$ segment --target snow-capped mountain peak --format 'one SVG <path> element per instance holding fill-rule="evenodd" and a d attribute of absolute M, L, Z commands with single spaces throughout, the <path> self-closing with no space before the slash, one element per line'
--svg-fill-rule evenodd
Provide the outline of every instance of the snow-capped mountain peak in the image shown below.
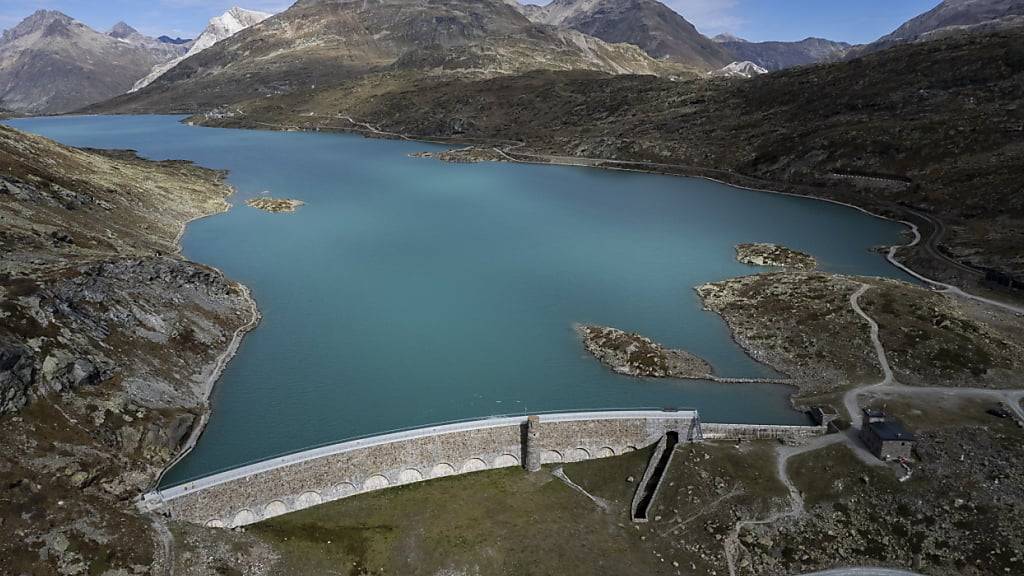
<path fill-rule="evenodd" d="M 181 57 L 156 67 L 149 75 L 137 82 L 130 92 L 135 92 L 147 86 L 184 60 L 201 52 L 249 27 L 259 23 L 271 16 L 271 14 L 263 12 L 248 10 L 236 6 L 219 16 L 212 18 L 203 32 L 194 42 L 188 52 Z"/>

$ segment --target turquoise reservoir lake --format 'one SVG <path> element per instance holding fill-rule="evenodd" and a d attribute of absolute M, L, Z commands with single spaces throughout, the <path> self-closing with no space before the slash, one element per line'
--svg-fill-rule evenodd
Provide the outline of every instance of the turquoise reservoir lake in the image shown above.
<path fill-rule="evenodd" d="M 218 268 L 251 288 L 265 318 L 229 365 L 213 394 L 214 414 L 196 449 L 163 479 L 168 486 L 250 462 L 317 445 L 402 428 L 491 415 L 575 409 L 689 407 L 699 409 L 704 420 L 726 422 L 807 423 L 789 404 L 787 387 L 632 379 L 612 374 L 586 353 L 573 330 L 574 323 L 596 323 L 639 332 L 669 346 L 687 349 L 711 361 L 721 376 L 754 377 L 774 375 L 738 348 L 720 317 L 703 310 L 693 288 L 702 283 L 758 272 L 734 260 L 734 245 L 743 242 L 775 242 L 815 254 L 826 271 L 906 278 L 870 248 L 900 242 L 901 226 L 834 204 L 743 190 L 704 180 L 565 167 L 500 164 L 449 164 L 407 156 L 437 146 L 339 135 L 225 130 L 187 127 L 175 116 L 41 118 L 11 121 L 11 125 L 75 146 L 134 149 L 151 159 L 188 159 L 210 168 L 227 169 L 237 193 L 232 211 L 190 224 L 183 240 L 186 257 Z M 269 214 L 244 206 L 245 199 L 265 193 L 307 202 L 296 214 Z"/>

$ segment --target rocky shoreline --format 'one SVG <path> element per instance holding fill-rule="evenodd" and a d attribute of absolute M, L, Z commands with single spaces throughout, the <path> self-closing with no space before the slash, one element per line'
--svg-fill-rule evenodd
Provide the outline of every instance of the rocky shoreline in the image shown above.
<path fill-rule="evenodd" d="M 0 482 L 10 487 L 0 504 L 0 525 L 13 537 L 0 540 L 0 556 L 14 573 L 80 574 L 94 570 L 100 560 L 114 571 L 160 566 L 161 533 L 136 511 L 131 499 L 151 486 L 168 464 L 197 438 L 207 417 L 209 392 L 247 331 L 258 323 L 258 312 L 247 288 L 226 279 L 220 271 L 181 258 L 179 241 L 186 223 L 228 209 L 224 174 L 180 162 L 148 162 L 125 152 L 74 149 L 0 126 L 0 287 Z"/>

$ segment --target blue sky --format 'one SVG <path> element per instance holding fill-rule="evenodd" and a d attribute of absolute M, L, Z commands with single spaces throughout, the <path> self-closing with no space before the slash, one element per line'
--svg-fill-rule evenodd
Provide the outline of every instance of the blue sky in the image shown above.
<path fill-rule="evenodd" d="M 776 40 L 799 40 L 811 35 L 856 43 L 868 42 L 890 32 L 906 20 L 937 5 L 940 0 L 867 0 L 847 1 L 825 0 L 665 0 L 707 35 L 728 32 L 753 41 Z M 236 3 L 246 8 L 275 12 L 285 8 L 292 2 L 285 0 L 0 0 L 0 29 L 9 28 L 37 9 L 54 9 L 62 11 L 100 30 L 105 30 L 122 19 L 148 35 L 170 34 L 190 37 L 199 33 L 209 18 L 226 10 Z M 531 3 L 545 3 L 539 0 Z"/>

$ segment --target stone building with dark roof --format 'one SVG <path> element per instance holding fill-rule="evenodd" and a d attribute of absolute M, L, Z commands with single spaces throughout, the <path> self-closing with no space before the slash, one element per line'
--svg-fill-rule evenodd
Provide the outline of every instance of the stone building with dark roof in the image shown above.
<path fill-rule="evenodd" d="M 882 412 L 865 410 L 864 424 L 860 433 L 860 438 L 868 449 L 877 457 L 882 460 L 911 459 L 916 440 L 913 433 L 909 432 L 899 421 L 888 419 Z"/>

